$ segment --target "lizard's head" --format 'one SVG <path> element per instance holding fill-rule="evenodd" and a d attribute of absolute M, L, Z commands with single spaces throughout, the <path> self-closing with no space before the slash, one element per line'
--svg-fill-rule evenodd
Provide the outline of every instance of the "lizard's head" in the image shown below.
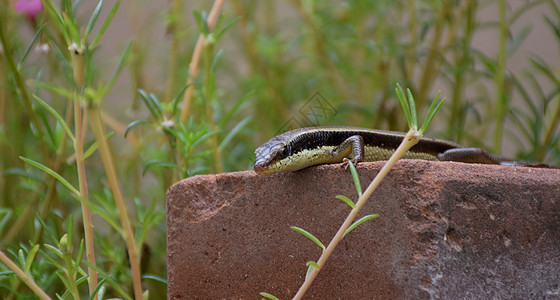
<path fill-rule="evenodd" d="M 331 162 L 324 154 L 325 151 L 329 152 L 333 149 L 323 149 L 309 142 L 314 141 L 313 134 L 317 133 L 314 126 L 307 128 L 302 128 L 289 131 L 274 137 L 259 147 L 255 151 L 255 160 L 254 171 L 261 175 L 280 172 L 286 172 L 299 170 L 313 165 Z"/>
<path fill-rule="evenodd" d="M 255 151 L 255 158 L 254 171 L 260 174 L 268 174 L 278 172 L 279 166 L 277 166 L 277 163 L 287 156 L 285 155 L 286 149 L 286 141 L 282 137 L 282 135 L 273 138 L 268 141 L 259 147 Z"/>

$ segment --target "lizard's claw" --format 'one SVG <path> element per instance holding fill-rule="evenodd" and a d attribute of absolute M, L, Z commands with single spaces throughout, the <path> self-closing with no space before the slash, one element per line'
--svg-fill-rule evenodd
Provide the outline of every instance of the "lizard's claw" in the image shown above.
<path fill-rule="evenodd" d="M 359 161 L 359 159 L 354 157 L 355 158 L 350 159 L 346 158 L 343 159 L 342 165 L 344 168 L 344 170 L 348 170 L 350 160 L 356 166 Z"/>

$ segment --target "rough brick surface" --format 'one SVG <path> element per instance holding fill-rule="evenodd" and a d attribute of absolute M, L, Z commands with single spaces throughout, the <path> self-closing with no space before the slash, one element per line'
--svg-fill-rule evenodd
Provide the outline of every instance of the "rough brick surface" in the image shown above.
<path fill-rule="evenodd" d="M 407 160 L 398 163 L 362 210 L 362 214 L 379 213 L 380 217 L 364 223 L 343 240 L 306 295 L 306 299 L 492 299 L 539 299 L 560 297 L 560 170 Z M 342 194 L 355 199 L 356 193 L 350 174 L 338 165 L 326 165 L 291 173 L 258 176 L 250 171 L 192 177 L 179 182 L 170 188 L 167 195 L 168 273 L 168 298 L 173 299 L 258 299 L 261 291 L 272 293 L 282 299 L 289 299 L 294 295 L 304 279 L 307 261 L 318 259 L 321 249 L 300 234 L 290 230 L 289 226 L 303 227 L 327 244 L 349 211 L 349 206 L 334 196 Z M 360 163 L 358 168 L 364 187 L 380 169 L 382 162 Z"/>

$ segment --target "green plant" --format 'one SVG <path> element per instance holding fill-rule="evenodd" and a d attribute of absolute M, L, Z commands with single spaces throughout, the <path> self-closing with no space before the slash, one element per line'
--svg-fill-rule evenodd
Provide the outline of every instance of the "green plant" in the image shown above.
<path fill-rule="evenodd" d="M 309 288 L 323 266 L 341 240 L 350 232 L 355 228 L 367 220 L 379 217 L 379 215 L 375 214 L 366 215 L 358 220 L 354 221 L 363 206 L 375 190 L 397 161 L 413 146 L 418 142 L 433 120 L 445 100 L 445 98 L 440 101 L 438 92 L 427 114 L 426 119 L 419 129 L 418 126 L 415 101 L 410 90 L 408 88 L 406 97 L 401 87 L 397 83 L 396 93 L 403 109 L 410 129 L 397 149 L 363 193 L 357 172 L 351 161 L 347 161 L 349 165 L 357 192 L 359 197 L 356 203 L 355 203 L 347 197 L 342 195 L 336 196 L 351 206 L 351 211 L 330 242 L 327 247 L 317 238 L 309 232 L 303 229 L 296 227 L 290 227 L 295 231 L 301 233 L 322 248 L 322 254 L 317 262 L 311 261 L 307 263 L 308 269 L 304 282 L 293 299 L 301 299 Z M 277 298 L 267 293 L 261 293 L 262 296 L 272 299 Z"/>
<path fill-rule="evenodd" d="M 450 96 L 450 105 L 441 111 L 442 118 L 431 127 L 433 135 L 471 146 L 500 149 L 502 141 L 513 141 L 516 147 L 507 154 L 558 165 L 559 84 L 557 58 L 533 54 L 529 58 L 516 49 L 543 47 L 527 40 L 544 33 L 531 28 L 541 20 L 550 30 L 550 40 L 560 41 L 558 30 L 559 9 L 556 1 L 542 0 L 503 6 L 507 2 L 451 1 L 258 1 L 254 0 L 171 2 L 142 2 L 96 1 L 5 0 L 0 7 L 0 227 L 4 263 L 0 264 L 0 293 L 8 299 L 32 297 L 41 293 L 26 287 L 30 279 L 49 296 L 97 298 L 144 296 L 166 298 L 165 190 L 179 179 L 203 173 L 251 169 L 254 148 L 277 132 L 280 126 L 296 116 L 307 98 L 319 91 L 335 112 L 315 125 L 347 125 L 403 130 L 404 117 L 390 100 L 395 81 L 408 86 L 416 98 L 419 112 L 425 109 L 436 87 Z M 480 34 L 492 36 L 485 44 L 496 47 L 495 52 L 480 45 Z M 481 14 L 502 4 L 493 18 L 482 20 Z M 541 10 L 542 18 L 531 18 L 531 24 L 523 23 L 529 13 Z M 63 249 L 59 242 L 65 234 L 72 247 Z M 529 66 L 514 70 L 514 60 L 527 62 Z M 32 1 L 32 11 L 13 4 Z M 121 244 L 125 236 L 129 250 L 113 246 Z"/>

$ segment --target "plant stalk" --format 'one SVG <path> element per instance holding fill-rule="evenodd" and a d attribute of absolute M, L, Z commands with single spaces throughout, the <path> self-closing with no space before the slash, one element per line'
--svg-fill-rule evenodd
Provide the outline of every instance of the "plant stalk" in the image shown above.
<path fill-rule="evenodd" d="M 193 79 L 195 78 L 198 72 L 199 66 L 200 61 L 205 41 L 206 40 L 202 32 L 199 37 L 195 46 L 189 67 L 189 76 L 188 74 L 186 85 L 189 85 L 186 90 L 184 94 L 183 100 L 183 104 L 181 108 L 180 120 L 183 124 L 187 119 L 190 114 L 190 108 L 192 100 L 194 89 Z M 216 0 L 213 5 L 212 9 L 208 17 L 208 26 L 210 30 L 214 27 L 219 15 L 219 13 L 225 1 L 226 0 Z"/>
<path fill-rule="evenodd" d="M 505 93 L 505 83 L 506 61 L 507 57 L 506 42 L 508 31 L 508 22 L 506 18 L 506 7 L 507 5 L 506 0 L 500 0 L 499 3 L 500 27 L 499 34 L 499 42 L 498 65 L 495 78 L 497 90 L 496 103 L 496 118 L 494 136 L 494 147 L 493 152 L 497 154 L 501 153 L 503 129 L 507 106 L 507 99 Z"/>
<path fill-rule="evenodd" d="M 309 288 L 316 277 L 325 264 L 327 260 L 334 250 L 337 245 L 343 238 L 347 230 L 351 225 L 359 212 L 376 188 L 399 159 L 413 146 L 418 142 L 422 135 L 419 131 L 411 130 L 405 136 L 402 142 L 371 183 L 363 194 L 359 198 L 355 206 L 349 214 L 340 228 L 327 247 L 323 252 L 317 263 L 320 269 L 314 269 L 311 271 L 293 299 L 296 300 L 301 299 Z"/>
<path fill-rule="evenodd" d="M 91 128 L 97 143 L 99 151 L 114 200 L 118 210 L 123 231 L 123 237 L 126 243 L 130 262 L 133 288 L 136 300 L 143 300 L 142 291 L 141 278 L 138 254 L 138 250 L 124 199 L 118 179 L 114 162 L 109 146 L 104 136 L 104 128 L 100 116 L 100 109 L 98 104 L 94 103 L 90 103 L 86 108 L 87 114 Z"/>
<path fill-rule="evenodd" d="M 76 94 L 73 107 L 74 112 L 75 132 L 74 146 L 80 195 L 82 198 L 81 204 L 86 252 L 86 258 L 88 262 L 88 285 L 90 298 L 94 294 L 97 284 L 97 272 L 92 266 L 96 266 L 93 233 L 93 225 L 91 215 L 91 209 L 88 202 L 89 198 L 87 183 L 87 178 L 85 168 L 84 147 L 85 125 L 81 103 L 81 97 Z M 75 51 L 72 54 L 72 58 L 74 78 L 78 87 L 81 89 L 84 87 L 84 76 L 85 58 L 83 52 Z M 92 299 L 97 300 L 97 294 Z"/>
<path fill-rule="evenodd" d="M 210 125 L 211 131 L 216 132 L 217 128 L 216 124 L 213 118 L 213 113 L 212 102 L 214 89 L 213 84 L 212 64 L 213 50 L 213 43 L 205 43 L 205 64 L 204 68 L 205 86 L 205 104 L 207 119 Z M 215 173 L 222 173 L 223 171 L 221 155 L 219 148 L 219 142 L 217 134 L 213 134 L 210 138 L 211 146 L 213 150 L 214 165 L 214 169 Z"/>
<path fill-rule="evenodd" d="M 167 84 L 164 100 L 166 102 L 171 102 L 172 100 L 176 79 L 177 74 L 179 46 L 178 26 L 178 22 L 182 9 L 182 1 L 178 0 L 172 0 L 170 4 L 168 15 L 170 21 L 167 29 L 168 33 L 171 37 L 171 41 L 169 57 L 169 62 Z"/>
<path fill-rule="evenodd" d="M 11 260 L 0 250 L 0 261 L 3 263 L 11 270 L 42 300 L 48 300 L 52 299 L 34 282 L 34 280 L 30 277 Z"/>
<path fill-rule="evenodd" d="M 25 86 L 24 81 L 14 60 L 11 54 L 11 49 L 7 42 L 6 38 L 4 34 L 4 25 L 0 25 L 0 42 L 3 49 L 4 49 L 3 54 L 5 57 L 9 67 L 13 73 L 13 77 L 15 81 L 26 109 L 28 112 L 32 122 L 36 129 L 38 137 L 40 147 L 43 159 L 46 162 L 50 160 L 47 147 L 44 140 L 44 129 L 41 122 L 40 122 L 33 110 L 29 94 Z"/>

